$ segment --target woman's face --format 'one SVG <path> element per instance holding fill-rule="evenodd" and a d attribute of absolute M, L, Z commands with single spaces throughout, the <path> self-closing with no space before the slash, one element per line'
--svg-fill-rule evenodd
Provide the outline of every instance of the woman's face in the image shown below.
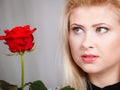
<path fill-rule="evenodd" d="M 90 73 L 99 73 L 109 71 L 118 70 L 120 66 L 120 25 L 118 16 L 116 15 L 114 11 L 109 8 L 109 6 L 103 6 L 99 7 L 95 6 L 97 7 L 80 7 L 76 8 L 72 11 L 70 16 L 69 39 L 69 43 L 72 56 L 76 64 L 84 70 L 85 72 Z"/>

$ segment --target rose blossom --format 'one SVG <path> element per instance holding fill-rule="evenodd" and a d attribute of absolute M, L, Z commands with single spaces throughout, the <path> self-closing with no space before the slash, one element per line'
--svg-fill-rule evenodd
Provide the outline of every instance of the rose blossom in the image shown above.
<path fill-rule="evenodd" d="M 22 27 L 23 26 L 18 26 L 14 28 L 11 30 L 4 30 L 5 34 L 7 35 L 5 36 L 0 36 L 0 40 L 5 40 L 6 41 L 5 44 L 7 44 L 9 46 L 9 50 L 14 53 L 17 52 L 21 52 L 28 51 L 32 49 L 34 45 L 34 41 L 33 43 L 34 38 L 32 34 L 36 29 L 37 28 L 34 28 L 31 30 L 29 25 L 24 26 Z"/>

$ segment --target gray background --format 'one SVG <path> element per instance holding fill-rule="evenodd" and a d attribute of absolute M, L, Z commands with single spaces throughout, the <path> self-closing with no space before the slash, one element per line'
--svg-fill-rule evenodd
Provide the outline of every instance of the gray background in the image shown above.
<path fill-rule="evenodd" d="M 62 10 L 63 4 L 63 0 L 0 0 L 0 35 L 4 35 L 4 30 L 6 29 L 10 29 L 16 26 L 21 25 L 25 25 L 30 24 L 32 29 L 33 28 L 36 27 L 37 29 L 37 31 L 33 34 L 35 38 L 35 43 L 36 43 L 34 52 L 29 53 L 25 53 L 25 82 L 33 81 L 37 80 L 41 80 L 45 83 L 48 88 L 53 88 L 60 85 L 62 77 L 61 78 L 62 73 L 61 72 L 61 68 L 62 66 L 60 61 L 61 61 L 59 54 L 59 35 L 60 25 L 60 21 Z M 20 63 L 21 63 L 19 55 L 11 56 L 6 56 L 4 55 L 10 53 L 7 46 L 2 43 L 5 41 L 0 41 L 0 80 L 5 80 L 12 84 L 17 84 L 19 87 L 21 83 L 20 81 L 21 79 L 21 67 Z"/>

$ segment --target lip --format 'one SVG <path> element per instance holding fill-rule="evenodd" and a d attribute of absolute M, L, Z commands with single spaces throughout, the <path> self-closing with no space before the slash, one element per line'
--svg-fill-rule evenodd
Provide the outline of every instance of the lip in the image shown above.
<path fill-rule="evenodd" d="M 99 56 L 92 54 L 83 54 L 81 57 L 82 60 L 87 63 L 91 63 L 97 60 Z"/>

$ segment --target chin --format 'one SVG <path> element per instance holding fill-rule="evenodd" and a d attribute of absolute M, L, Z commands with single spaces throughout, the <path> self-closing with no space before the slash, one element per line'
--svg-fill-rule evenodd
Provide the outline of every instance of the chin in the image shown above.
<path fill-rule="evenodd" d="M 99 70 L 98 70 L 94 68 L 85 68 L 81 70 L 83 70 L 83 71 L 89 74 L 94 74 L 99 73 Z"/>

